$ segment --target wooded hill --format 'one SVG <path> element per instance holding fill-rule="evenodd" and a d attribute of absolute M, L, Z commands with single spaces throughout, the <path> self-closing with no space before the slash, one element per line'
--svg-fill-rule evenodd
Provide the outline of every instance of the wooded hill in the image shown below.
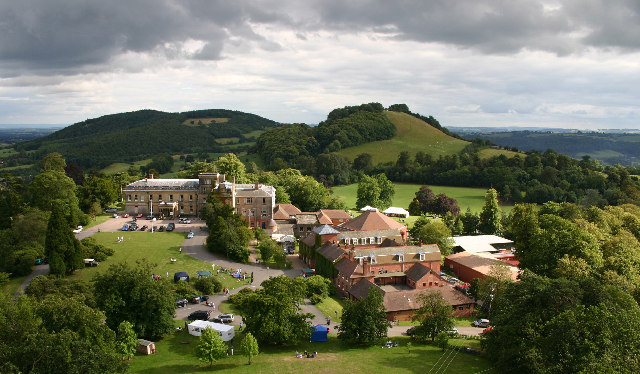
<path fill-rule="evenodd" d="M 68 162 L 73 162 L 85 168 L 101 168 L 115 162 L 129 162 L 147 158 L 164 153 L 175 154 L 210 152 L 239 152 L 249 147 L 262 132 L 279 125 L 273 121 L 256 115 L 231 110 L 211 109 L 178 113 L 169 113 L 151 110 L 144 110 L 103 116 L 74 124 L 45 137 L 15 145 L 17 151 L 26 151 L 35 161 L 50 152 L 57 152 L 63 155 Z"/>

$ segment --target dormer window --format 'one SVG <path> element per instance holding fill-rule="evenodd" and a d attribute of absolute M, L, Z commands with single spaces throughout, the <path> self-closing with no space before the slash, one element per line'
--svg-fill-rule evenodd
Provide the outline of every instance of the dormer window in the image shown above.
<path fill-rule="evenodd" d="M 363 265 L 364 259 L 365 258 L 361 257 L 357 259 L 359 260 L 358 261 L 360 265 Z"/>
<path fill-rule="evenodd" d="M 371 237 L 369 239 L 369 244 L 374 244 L 375 242 L 374 243 L 374 239 L 375 238 Z"/>
<path fill-rule="evenodd" d="M 400 262 L 404 262 L 404 255 L 403 253 L 399 253 L 397 254 L 398 258 L 399 263 Z"/>
<path fill-rule="evenodd" d="M 425 257 L 426 257 L 424 252 L 420 251 L 419 254 L 420 261 L 425 261 Z"/>
<path fill-rule="evenodd" d="M 354 245 L 358 245 L 358 238 L 353 238 L 352 240 Z"/>
<path fill-rule="evenodd" d="M 376 256 L 374 254 L 370 254 L 369 259 L 370 259 L 370 263 L 372 264 L 376 264 Z"/>
<path fill-rule="evenodd" d="M 381 244 L 382 242 L 382 238 L 379 234 L 377 237 L 376 235 L 376 242 L 377 244 Z"/>

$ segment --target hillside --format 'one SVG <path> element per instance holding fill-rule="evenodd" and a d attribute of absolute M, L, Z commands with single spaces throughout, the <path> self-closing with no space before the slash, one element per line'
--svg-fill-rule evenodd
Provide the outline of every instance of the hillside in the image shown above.
<path fill-rule="evenodd" d="M 391 111 L 385 111 L 385 114 L 396 127 L 397 133 L 392 139 L 377 141 L 343 149 L 336 152 L 352 160 L 361 153 L 368 153 L 372 155 L 374 164 L 382 162 L 395 162 L 400 151 L 408 151 L 412 156 L 419 151 L 429 154 L 435 158 L 446 155 L 459 154 L 470 142 L 454 138 L 446 134 L 425 122 L 407 113 Z M 516 155 L 512 151 L 488 149 L 480 151 L 481 157 L 490 157 L 502 154 L 509 156 Z"/>
<path fill-rule="evenodd" d="M 151 157 L 163 153 L 184 153 L 240 151 L 249 147 L 261 133 L 270 128 L 279 126 L 276 122 L 251 114 L 230 110 L 213 109 L 178 113 L 168 113 L 150 110 L 142 110 L 133 112 L 108 115 L 74 124 L 45 137 L 16 145 L 16 150 L 30 152 L 35 160 L 48 153 L 60 152 L 68 162 L 74 162 L 85 168 L 101 168 L 116 162 L 129 162 Z"/>
<path fill-rule="evenodd" d="M 535 150 L 544 151 L 550 148 L 557 152 L 579 159 L 584 155 L 588 155 L 607 164 L 616 164 L 631 165 L 640 161 L 640 134 L 634 133 L 616 133 L 582 132 L 565 133 L 528 131 L 511 131 L 509 132 L 472 132 L 460 133 L 464 138 L 469 139 L 480 138 L 489 140 L 499 145 L 516 147 L 523 151 Z"/>

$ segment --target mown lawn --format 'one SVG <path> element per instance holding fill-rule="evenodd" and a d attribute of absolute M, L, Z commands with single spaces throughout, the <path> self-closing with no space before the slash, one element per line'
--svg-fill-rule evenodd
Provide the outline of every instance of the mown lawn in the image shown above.
<path fill-rule="evenodd" d="M 112 214 L 102 214 L 97 216 L 93 219 L 89 219 L 89 223 L 85 226 L 83 227 L 86 229 L 97 225 L 107 221 L 112 218 Z"/>
<path fill-rule="evenodd" d="M 315 305 L 325 317 L 331 317 L 333 321 L 337 323 L 341 321 L 342 312 L 344 304 L 342 300 L 337 297 L 333 296 L 334 297 L 328 297 L 323 300 L 319 303 Z"/>
<path fill-rule="evenodd" d="M 484 205 L 484 196 L 487 189 L 483 188 L 441 186 L 429 185 L 435 194 L 445 193 L 447 196 L 457 199 L 461 212 L 465 212 L 468 207 L 474 212 L 479 213 Z M 395 195 L 391 206 L 400 207 L 407 209 L 409 205 L 422 185 L 418 184 L 394 183 L 395 189 Z M 333 195 L 341 198 L 349 209 L 355 210 L 358 183 L 348 185 L 332 187 Z M 501 206 L 504 212 L 510 211 L 511 206 Z"/>
<path fill-rule="evenodd" d="M 253 361 L 252 365 L 247 364 L 247 358 L 241 355 L 238 348 L 242 335 L 237 333 L 234 354 L 216 362 L 212 368 L 199 362 L 194 352 L 199 338 L 182 331 L 171 335 L 156 344 L 156 354 L 148 356 L 136 355 L 130 364 L 130 373 L 195 373 L 210 372 L 243 373 L 376 373 L 384 372 L 395 373 L 494 373 L 489 362 L 484 358 L 452 350 L 443 351 L 433 346 L 414 343 L 408 351 L 406 344 L 409 340 L 405 337 L 392 338 L 401 345 L 396 348 L 383 348 L 379 345 L 368 347 L 355 347 L 345 344 L 338 340 L 334 334 L 329 334 L 329 343 L 305 343 L 289 347 L 260 347 L 260 353 Z M 295 351 L 318 351 L 317 358 L 296 358 Z M 475 347 L 479 342 L 454 339 L 449 342 L 453 345 L 467 345 Z"/>
<path fill-rule="evenodd" d="M 154 265 L 153 272 L 162 276 L 168 274 L 172 279 L 174 272 L 185 271 L 195 280 L 198 270 L 212 270 L 211 264 L 196 259 L 186 254 L 180 254 L 179 250 L 186 237 L 186 233 L 173 232 L 169 233 L 131 232 L 101 232 L 92 236 L 99 243 L 115 249 L 115 254 L 95 268 L 85 268 L 76 272 L 73 276 L 88 281 L 97 274 L 105 271 L 114 264 L 125 262 L 131 265 L 135 264 L 138 260 L 145 259 Z M 224 287 L 232 289 L 248 283 L 248 281 L 239 281 L 221 272 L 219 277 Z M 124 241 L 118 243 L 117 236 L 124 237 Z M 173 264 L 170 260 L 171 258 L 177 259 Z"/>

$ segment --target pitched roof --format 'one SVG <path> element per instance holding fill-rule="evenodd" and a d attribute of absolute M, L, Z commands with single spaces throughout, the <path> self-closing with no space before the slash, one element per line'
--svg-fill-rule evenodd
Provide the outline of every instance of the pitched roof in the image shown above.
<path fill-rule="evenodd" d="M 275 208 L 274 209 L 274 219 L 289 219 L 297 214 L 301 213 L 301 211 L 296 207 L 292 204 L 276 204 Z"/>
<path fill-rule="evenodd" d="M 326 216 L 331 219 L 350 219 L 352 218 L 350 214 L 343 210 L 335 209 L 321 209 L 318 211 L 321 215 Z"/>
<path fill-rule="evenodd" d="M 329 242 L 325 242 L 321 247 L 317 249 L 317 252 L 329 260 L 329 261 L 333 262 L 339 259 L 343 256 L 347 254 L 346 252 L 339 247 Z"/>
<path fill-rule="evenodd" d="M 341 233 L 332 227 L 326 224 L 320 226 L 313 229 L 312 231 L 319 235 L 337 234 Z"/>
<path fill-rule="evenodd" d="M 415 282 L 419 281 L 421 279 L 428 274 L 432 270 L 419 263 L 414 264 L 409 270 L 405 272 L 406 278 L 409 279 L 413 280 Z"/>
<path fill-rule="evenodd" d="M 354 231 L 367 231 L 390 230 L 399 230 L 405 227 L 404 225 L 377 211 L 364 211 L 361 215 L 341 224 L 340 227 Z"/>
<path fill-rule="evenodd" d="M 363 269 L 358 263 L 350 260 L 346 257 L 336 263 L 335 267 L 339 274 L 343 275 L 347 278 L 351 277 L 358 269 L 358 268 Z M 359 271 L 362 273 L 362 270 Z"/>
<path fill-rule="evenodd" d="M 297 225 L 298 224 L 314 224 L 318 223 L 317 214 L 318 213 L 310 213 L 306 212 L 308 213 L 299 213 L 295 215 Z"/>
<path fill-rule="evenodd" d="M 315 245 L 315 239 L 316 235 L 314 234 L 309 233 L 304 237 L 299 240 L 310 247 L 314 247 Z"/>
<path fill-rule="evenodd" d="M 433 244 L 434 245 L 412 246 L 379 247 L 361 249 L 355 248 L 355 256 L 360 257 L 367 257 L 371 254 L 378 256 L 394 256 L 399 253 L 406 254 L 415 254 L 421 252 L 425 254 L 425 261 L 441 261 L 441 254 L 437 245 Z"/>
<path fill-rule="evenodd" d="M 362 279 L 354 285 L 349 289 L 349 293 L 353 296 L 358 299 L 362 299 L 368 296 L 369 289 L 375 287 L 379 289 L 379 287 L 373 283 L 366 279 Z M 381 289 L 380 292 L 384 292 Z"/>
<path fill-rule="evenodd" d="M 389 207 L 382 212 L 385 214 L 389 214 L 402 215 L 406 217 L 407 217 L 410 215 L 408 211 L 403 208 L 397 207 Z"/>
<path fill-rule="evenodd" d="M 333 221 L 328 217 L 326 215 L 322 215 L 320 212 L 318 215 L 318 219 L 319 223 L 327 225 L 329 225 L 333 224 Z"/>
<path fill-rule="evenodd" d="M 460 292 L 454 289 L 453 286 L 447 285 L 447 286 L 422 289 L 417 289 L 398 291 L 385 291 L 384 296 L 384 304 L 386 312 L 409 310 L 413 310 L 418 309 L 421 305 L 417 302 L 418 296 L 422 293 L 428 293 L 426 294 L 440 292 L 442 296 L 450 305 L 455 306 L 469 304 L 473 304 L 472 300 Z"/>
<path fill-rule="evenodd" d="M 483 274 L 488 275 L 491 269 L 491 266 L 498 263 L 505 263 L 511 271 L 511 279 L 516 280 L 519 272 L 518 268 L 503 261 L 491 258 L 487 256 L 465 252 L 461 252 L 456 254 L 450 255 L 445 258 L 447 260 L 452 261 L 461 265 L 475 270 Z"/>

